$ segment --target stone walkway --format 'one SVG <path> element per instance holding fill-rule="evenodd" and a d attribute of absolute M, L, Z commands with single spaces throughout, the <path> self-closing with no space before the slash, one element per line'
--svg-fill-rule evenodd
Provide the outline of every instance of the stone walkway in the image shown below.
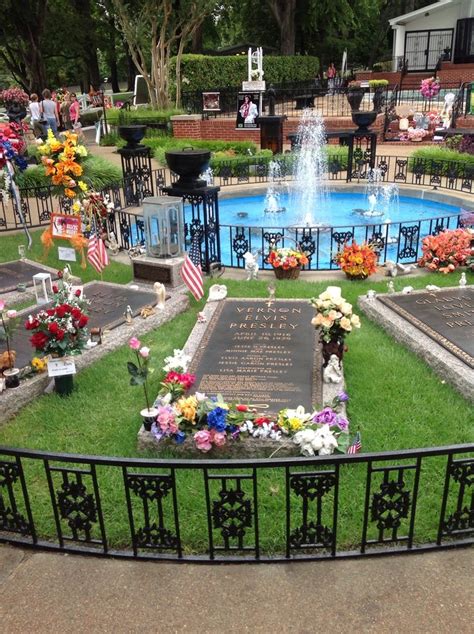
<path fill-rule="evenodd" d="M 36 634 L 102 633 L 171 633 L 180 632 L 221 634 L 246 632 L 259 633 L 275 632 L 303 634 L 323 633 L 432 634 L 462 634 L 471 631 L 474 617 L 473 588 L 473 551 L 465 549 L 414 555 L 333 561 L 263 565 L 199 565 L 128 561 L 44 553 L 36 553 L 0 546 L 0 631 L 4 634 L 21 634 L 32 631 Z"/>

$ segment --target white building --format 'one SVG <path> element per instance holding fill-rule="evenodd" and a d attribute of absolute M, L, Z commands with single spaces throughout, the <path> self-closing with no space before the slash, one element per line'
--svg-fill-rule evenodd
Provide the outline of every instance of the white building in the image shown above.
<path fill-rule="evenodd" d="M 393 49 L 394 70 L 398 70 L 402 61 L 406 60 L 409 71 L 433 71 L 441 55 L 445 54 L 445 60 L 457 63 L 474 63 L 474 0 L 442 0 L 407 14 L 388 20 L 394 32 Z"/>

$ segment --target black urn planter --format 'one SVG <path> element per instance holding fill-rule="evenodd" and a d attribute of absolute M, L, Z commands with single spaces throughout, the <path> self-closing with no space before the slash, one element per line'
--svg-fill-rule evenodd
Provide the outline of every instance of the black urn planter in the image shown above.
<path fill-rule="evenodd" d="M 352 111 L 358 111 L 359 109 L 365 93 L 365 88 L 355 88 L 351 89 L 349 88 L 346 96 L 349 103 Z"/>
<path fill-rule="evenodd" d="M 354 123 L 358 126 L 357 131 L 361 132 L 367 131 L 369 126 L 374 122 L 377 116 L 377 111 L 352 111 L 352 119 Z"/>
<path fill-rule="evenodd" d="M 208 168 L 211 155 L 210 151 L 206 150 L 195 150 L 191 148 L 184 148 L 183 150 L 177 151 L 169 151 L 165 153 L 167 163 L 170 170 L 179 175 L 179 180 L 171 187 L 187 189 L 193 189 L 207 186 L 206 181 L 198 177 Z"/>
<path fill-rule="evenodd" d="M 137 147 L 144 136 L 146 131 L 146 125 L 118 125 L 118 132 L 121 138 L 128 142 L 124 149 L 133 149 Z"/>
<path fill-rule="evenodd" d="M 377 113 L 381 112 L 385 102 L 385 91 L 384 87 L 379 87 L 375 89 L 372 100 L 374 109 Z"/>

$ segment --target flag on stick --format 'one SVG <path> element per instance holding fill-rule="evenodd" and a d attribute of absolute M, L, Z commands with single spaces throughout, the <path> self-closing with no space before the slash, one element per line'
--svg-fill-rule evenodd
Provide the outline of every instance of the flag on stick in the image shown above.
<path fill-rule="evenodd" d="M 87 259 L 91 265 L 95 268 L 97 272 L 101 273 L 102 271 L 109 263 L 108 257 L 105 245 L 102 239 L 96 236 L 95 232 L 92 232 L 89 238 L 87 255 Z"/>
<path fill-rule="evenodd" d="M 186 254 L 185 259 L 180 272 L 182 279 L 193 295 L 196 300 L 198 300 L 202 298 L 204 294 L 202 269 L 201 268 L 201 257 L 199 232 L 196 232 L 193 237 L 189 253 Z"/>
<path fill-rule="evenodd" d="M 358 453 L 361 449 L 361 436 L 359 431 L 356 432 L 356 433 L 353 441 L 347 450 L 347 454 L 354 454 Z"/>

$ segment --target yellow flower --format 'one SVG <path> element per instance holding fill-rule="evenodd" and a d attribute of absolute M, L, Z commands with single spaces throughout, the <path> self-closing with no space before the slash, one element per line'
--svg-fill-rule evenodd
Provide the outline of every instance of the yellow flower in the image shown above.
<path fill-rule="evenodd" d="M 77 200 L 72 206 L 74 213 L 79 213 L 81 209 L 81 206 L 79 202 Z"/>
<path fill-rule="evenodd" d="M 177 401 L 177 406 L 181 413 L 184 418 L 190 422 L 194 423 L 196 415 L 197 405 L 197 400 L 195 396 L 191 396 L 186 398 L 180 398 L 178 402 Z"/>
<path fill-rule="evenodd" d="M 88 185 L 83 181 L 78 181 L 78 185 L 81 190 L 81 191 L 86 192 L 88 189 Z"/>
<path fill-rule="evenodd" d="M 38 357 L 34 357 L 31 362 L 31 365 L 33 369 L 37 372 L 42 372 L 46 370 L 47 364 L 44 360 Z"/>
<path fill-rule="evenodd" d="M 76 154 L 80 156 L 81 157 L 86 157 L 88 154 L 88 152 L 85 146 L 81 145 L 79 145 L 74 149 L 76 150 Z"/>
<path fill-rule="evenodd" d="M 298 418 L 289 418 L 288 421 L 290 431 L 294 431 L 294 432 L 298 431 L 303 428 L 303 424 L 301 420 Z"/>

